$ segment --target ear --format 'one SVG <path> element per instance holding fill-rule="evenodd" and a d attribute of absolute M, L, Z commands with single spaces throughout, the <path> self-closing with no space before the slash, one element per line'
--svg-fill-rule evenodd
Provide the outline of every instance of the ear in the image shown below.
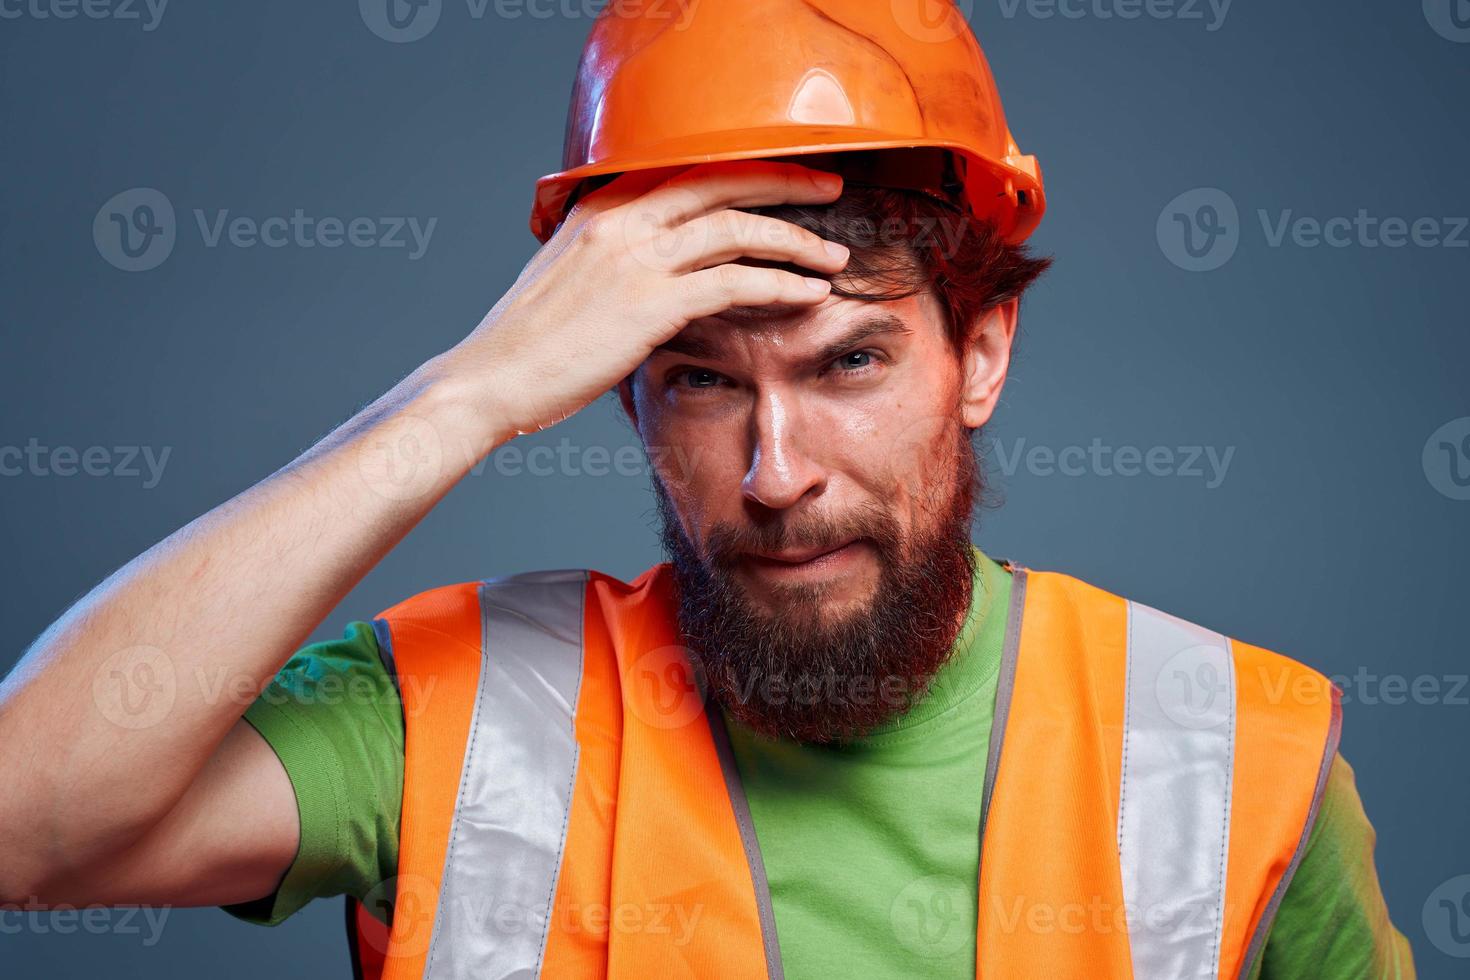
<path fill-rule="evenodd" d="M 1017 326 L 1019 298 L 1011 298 L 983 314 L 972 328 L 963 352 L 962 366 L 961 413 L 964 427 L 979 428 L 989 421 L 996 407 L 1007 375 L 1012 344 Z"/>

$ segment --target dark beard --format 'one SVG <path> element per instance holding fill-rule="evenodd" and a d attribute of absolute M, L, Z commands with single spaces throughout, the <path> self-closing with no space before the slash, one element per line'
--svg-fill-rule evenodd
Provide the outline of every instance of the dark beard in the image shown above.
<path fill-rule="evenodd" d="M 804 520 L 790 527 L 782 520 L 746 527 L 718 523 L 710 530 L 707 559 L 702 559 L 683 531 L 668 494 L 655 473 L 652 481 L 662 524 L 661 535 L 674 575 L 679 626 L 709 699 L 751 729 L 766 736 L 815 743 L 841 742 L 867 733 L 917 702 L 949 655 L 970 603 L 976 561 L 970 541 L 973 503 L 982 488 L 969 438 L 961 431 L 962 448 L 949 499 L 932 526 L 917 530 L 907 543 L 896 519 L 880 508 L 861 509 L 838 520 Z M 755 607 L 733 572 L 743 551 L 826 546 L 854 537 L 865 538 L 876 551 L 882 572 L 871 604 L 844 615 L 823 614 L 821 587 L 804 584 L 782 586 L 775 593 L 781 609 L 770 615 Z"/>

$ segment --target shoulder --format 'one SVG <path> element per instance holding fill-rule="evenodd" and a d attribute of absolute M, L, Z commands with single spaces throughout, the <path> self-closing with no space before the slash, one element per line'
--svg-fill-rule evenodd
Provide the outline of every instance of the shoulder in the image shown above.
<path fill-rule="evenodd" d="M 385 623 L 394 629 L 418 625 L 441 624 L 479 618 L 483 613 L 486 595 L 505 600 L 562 592 L 576 593 L 591 588 L 606 599 L 622 598 L 648 591 L 667 579 L 667 564 L 660 564 L 647 569 L 630 581 L 624 581 L 612 575 L 589 568 L 572 568 L 533 570 L 434 587 L 415 594 L 379 612 L 373 619 L 381 642 Z"/>
<path fill-rule="evenodd" d="M 1268 752 L 1271 747 L 1299 747 L 1308 743 L 1334 750 L 1341 736 L 1341 691 L 1327 675 L 1302 660 L 1233 636 L 1214 625 L 1201 625 L 1058 572 L 1027 572 L 1022 576 L 1025 602 L 1020 633 L 1023 648 L 1030 636 L 1033 650 L 1049 660 L 1085 670 L 1107 689 L 1137 704 L 1140 696 L 1188 728 L 1234 718 L 1241 740 Z"/>
<path fill-rule="evenodd" d="M 347 683 L 356 689 L 368 684 L 377 689 L 389 688 L 380 649 L 382 645 L 372 622 L 352 621 L 345 628 L 340 638 L 311 643 L 297 650 L 278 672 L 267 687 L 261 691 L 260 701 L 316 703 L 322 694 Z"/>
<path fill-rule="evenodd" d="M 404 622 L 452 616 L 471 608 L 478 609 L 483 591 L 530 586 L 552 586 L 583 582 L 593 573 L 587 569 L 558 569 L 529 571 L 433 587 L 410 596 L 379 612 L 374 619 Z"/>
<path fill-rule="evenodd" d="M 1111 623 L 1130 645 L 1147 641 L 1177 647 L 1180 653 L 1196 644 L 1229 647 L 1237 674 L 1278 694 L 1279 698 L 1313 696 L 1326 697 L 1335 686 L 1324 674 L 1299 659 L 1236 636 L 1229 628 L 1195 622 L 1064 573 L 1023 569 L 1028 608 L 1034 604 L 1042 614 L 1060 612 L 1086 621 L 1087 625 Z"/>

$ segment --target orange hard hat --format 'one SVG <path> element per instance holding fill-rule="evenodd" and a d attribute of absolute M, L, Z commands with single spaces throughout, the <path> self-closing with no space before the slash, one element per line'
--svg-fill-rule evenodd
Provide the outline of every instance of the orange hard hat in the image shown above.
<path fill-rule="evenodd" d="M 1005 240 L 1019 244 L 1036 228 L 1045 208 L 1042 174 L 1034 156 L 1022 155 L 1007 126 L 993 76 L 970 27 L 953 0 L 611 0 L 593 26 L 583 53 L 568 113 L 562 171 L 539 179 L 530 224 L 540 242 L 549 239 L 579 197 L 621 173 L 723 160 L 802 157 L 817 166 L 883 185 L 912 187 L 950 200 L 994 223 Z"/>

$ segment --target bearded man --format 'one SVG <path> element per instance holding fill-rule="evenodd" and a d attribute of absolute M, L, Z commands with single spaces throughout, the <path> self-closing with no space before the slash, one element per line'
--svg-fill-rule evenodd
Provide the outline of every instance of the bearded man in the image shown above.
<path fill-rule="evenodd" d="M 148 550 L 61 616 L 0 688 L 0 759 L 12 782 L 0 801 L 0 903 L 214 903 L 249 921 L 277 924 L 315 898 L 345 895 L 354 970 L 369 977 L 1324 977 L 1412 976 L 1408 945 L 1389 921 L 1372 862 L 1373 836 L 1341 754 L 1339 692 L 1315 669 L 1061 575 L 994 560 L 972 544 L 972 513 L 984 489 L 974 445 L 1002 395 L 1024 292 L 1048 266 L 1023 245 L 1045 206 L 1038 166 L 1013 143 L 980 51 L 957 9 L 923 22 L 907 4 L 707 0 L 680 31 L 627 11 L 598 20 L 573 96 L 564 170 L 539 184 L 532 228 L 545 244 L 479 326 L 287 467 Z M 348 627 L 344 639 L 297 649 L 344 596 L 478 461 L 515 438 L 556 425 L 612 389 L 649 455 L 667 560 L 628 582 L 588 569 L 537 571 L 432 589 Z M 190 679 L 208 676 L 263 694 L 242 704 Z"/>

